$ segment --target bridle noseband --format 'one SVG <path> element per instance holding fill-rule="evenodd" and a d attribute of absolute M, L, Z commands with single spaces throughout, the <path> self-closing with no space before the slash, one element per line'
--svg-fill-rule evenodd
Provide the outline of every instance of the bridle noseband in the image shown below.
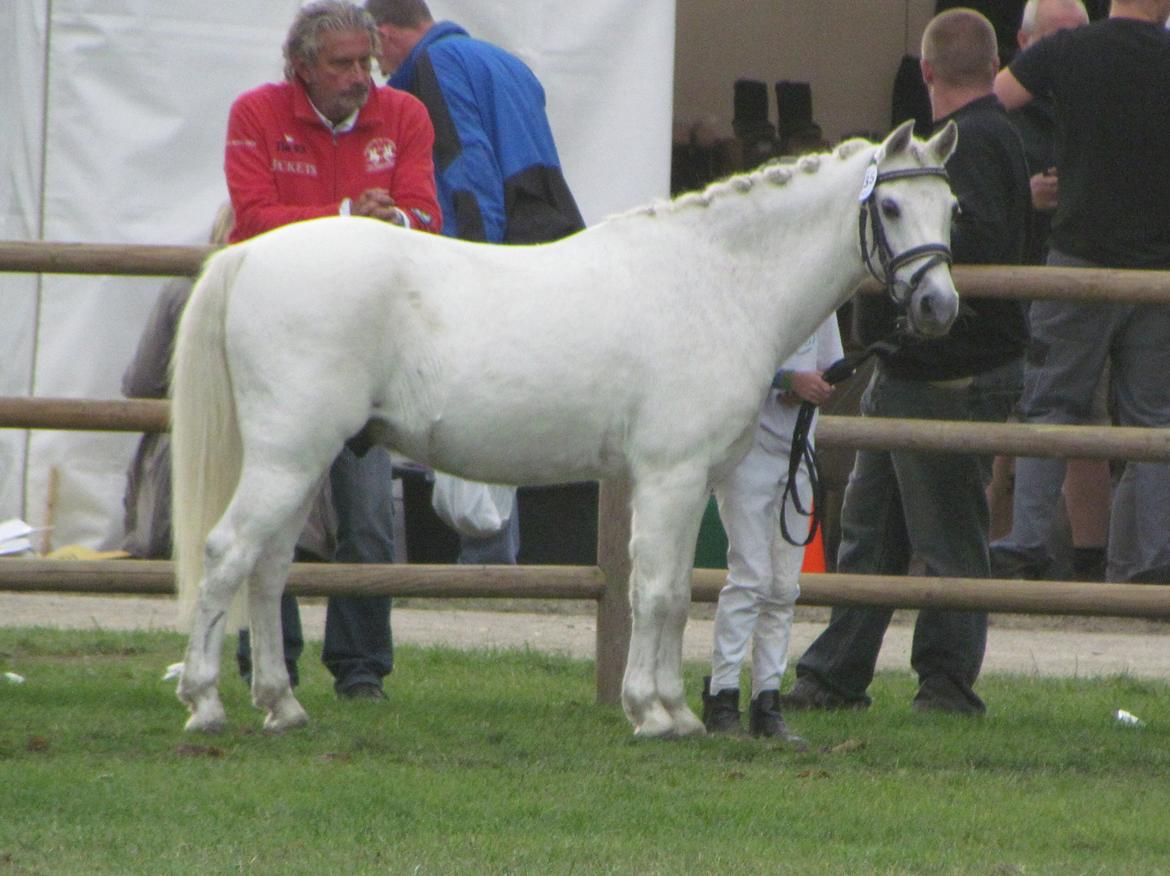
<path fill-rule="evenodd" d="M 890 246 L 882 223 L 877 201 L 877 187 L 884 183 L 895 180 L 925 176 L 937 176 L 949 181 L 945 167 L 935 166 L 878 172 L 876 161 L 869 165 L 860 199 L 859 222 L 859 239 L 864 262 L 873 277 L 883 284 L 891 298 L 900 308 L 906 308 L 913 294 L 927 272 L 940 263 L 951 264 L 953 260 L 950 247 L 943 242 L 922 244 L 894 255 Z M 896 276 L 897 271 L 906 264 L 923 258 L 927 259 L 912 275 L 908 283 L 900 282 Z M 872 245 L 867 241 L 866 226 L 872 226 Z M 875 252 L 878 260 L 876 268 L 872 257 Z"/>

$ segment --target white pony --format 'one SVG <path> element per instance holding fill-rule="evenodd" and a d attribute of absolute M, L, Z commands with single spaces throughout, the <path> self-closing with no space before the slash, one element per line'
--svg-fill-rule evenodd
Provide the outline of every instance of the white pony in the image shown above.
<path fill-rule="evenodd" d="M 945 333 L 959 308 L 947 250 L 954 199 L 941 169 L 957 138 L 952 124 L 927 143 L 913 138 L 907 123 L 878 146 L 859 139 L 790 166 L 774 165 L 712 185 L 704 191 L 609 219 L 562 241 L 530 247 L 493 246 L 422 234 L 368 219 L 330 218 L 289 225 L 217 253 L 208 261 L 180 324 L 173 374 L 174 523 L 180 597 L 194 603 L 193 625 L 177 695 L 191 709 L 187 730 L 217 731 L 226 721 L 216 686 L 229 602 L 246 580 L 254 660 L 252 701 L 266 712 L 265 729 L 277 732 L 304 724 L 308 717 L 292 693 L 282 657 L 278 602 L 314 490 L 345 441 L 363 429 L 412 459 L 475 480 L 522 485 L 627 477 L 631 485 L 632 632 L 621 700 L 638 736 L 659 737 L 703 733 L 703 726 L 686 704 L 680 668 L 694 547 L 709 488 L 746 451 L 775 368 L 858 287 L 875 253 L 913 331 L 926 336 Z"/>

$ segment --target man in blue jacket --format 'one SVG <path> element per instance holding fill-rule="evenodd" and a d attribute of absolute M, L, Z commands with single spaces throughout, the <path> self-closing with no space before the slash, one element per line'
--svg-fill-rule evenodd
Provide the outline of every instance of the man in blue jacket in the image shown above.
<path fill-rule="evenodd" d="M 466 240 L 508 244 L 532 244 L 555 240 L 584 228 L 584 223 L 563 174 L 545 108 L 544 90 L 532 71 L 517 57 L 492 44 L 470 37 L 466 30 L 450 21 L 435 22 L 424 0 L 367 0 L 365 7 L 375 21 L 382 40 L 379 63 L 393 87 L 410 92 L 427 106 L 435 132 L 434 163 L 444 234 Z M 460 563 L 514 563 L 520 542 L 516 512 L 500 533 L 482 540 L 461 535 Z"/>

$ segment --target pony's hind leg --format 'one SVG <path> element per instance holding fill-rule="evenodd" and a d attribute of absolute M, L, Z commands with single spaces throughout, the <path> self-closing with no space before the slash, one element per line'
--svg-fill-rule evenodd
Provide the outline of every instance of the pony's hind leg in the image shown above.
<path fill-rule="evenodd" d="M 253 663 L 252 680 L 252 699 L 255 706 L 267 712 L 263 727 L 268 732 L 279 733 L 305 725 L 308 721 L 307 714 L 292 692 L 289 676 L 283 653 L 283 635 L 280 617 L 280 599 L 285 586 L 297 539 L 308 513 L 311 497 L 271 540 L 261 555 L 249 584 L 249 607 Z"/>
<path fill-rule="evenodd" d="M 682 636 L 689 606 L 691 569 L 702 507 L 707 494 L 706 472 L 688 468 L 642 476 L 634 484 L 632 499 L 631 583 L 632 633 L 623 688 L 623 706 L 639 737 L 672 737 L 703 733 L 703 725 L 686 704 L 682 675 Z"/>
<path fill-rule="evenodd" d="M 221 656 L 229 607 L 240 585 L 249 575 L 259 552 L 235 538 L 233 530 L 225 519 L 218 524 L 209 536 L 204 555 L 204 574 L 199 586 L 199 594 L 177 693 L 180 700 L 189 708 L 191 715 L 185 726 L 186 731 L 212 733 L 221 731 L 226 725 L 226 715 L 217 690 Z"/>
<path fill-rule="evenodd" d="M 261 582 L 260 591 L 276 590 L 269 613 L 261 600 L 257 618 L 273 617 L 271 630 L 262 620 L 254 643 L 253 680 L 260 676 L 266 708 L 280 708 L 278 723 L 294 724 L 296 711 L 304 712 L 292 697 L 282 656 L 277 604 L 293 548 L 307 506 L 312 477 L 306 473 L 285 473 L 271 468 L 246 466 L 229 507 L 208 536 L 204 554 L 204 572 L 178 691 L 179 698 L 192 712 L 185 728 L 190 731 L 217 732 L 226 725 L 226 717 L 217 689 L 222 651 L 230 605 L 242 582 Z M 283 563 L 269 560 L 261 571 L 257 567 L 263 555 L 278 556 L 282 550 L 287 556 Z M 278 693 L 281 686 L 279 673 L 283 673 L 284 698 Z"/>

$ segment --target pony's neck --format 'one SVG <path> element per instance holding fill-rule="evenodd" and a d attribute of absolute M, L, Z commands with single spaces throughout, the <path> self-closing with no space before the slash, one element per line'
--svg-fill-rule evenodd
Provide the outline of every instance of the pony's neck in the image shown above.
<path fill-rule="evenodd" d="M 753 297 L 750 308 L 759 318 L 760 345 L 777 367 L 790 350 L 791 339 L 774 327 L 786 324 L 804 337 L 811 335 L 822 321 L 844 303 L 866 276 L 858 236 L 859 198 L 866 169 L 877 146 L 856 141 L 833 152 L 814 156 L 789 165 L 774 165 L 721 184 L 740 194 L 739 203 L 730 192 L 706 190 L 703 194 L 711 199 L 702 224 L 703 233 L 721 235 L 725 249 L 735 257 L 737 277 L 752 276 L 756 281 L 741 283 L 735 294 Z"/>
<path fill-rule="evenodd" d="M 790 163 L 777 163 L 709 185 L 705 190 L 680 196 L 668 207 L 680 220 L 693 222 L 703 236 L 722 238 L 725 249 L 740 258 L 754 257 L 773 266 L 794 259 L 803 263 L 820 256 L 823 261 L 838 265 L 847 260 L 856 270 L 858 283 L 865 272 L 857 242 L 858 199 L 866 167 L 877 147 L 862 141 L 850 141 L 833 152 L 807 156 Z"/>

